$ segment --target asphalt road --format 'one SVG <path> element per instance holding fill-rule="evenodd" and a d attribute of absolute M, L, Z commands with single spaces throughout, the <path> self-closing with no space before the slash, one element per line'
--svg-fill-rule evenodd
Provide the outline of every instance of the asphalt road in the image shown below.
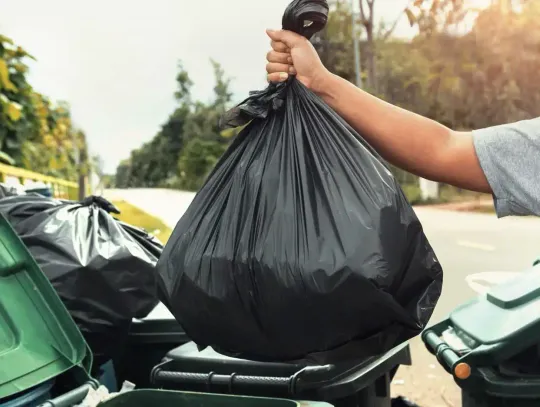
<path fill-rule="evenodd" d="M 416 211 L 423 225 L 428 238 L 435 250 L 444 270 L 443 294 L 430 323 L 435 323 L 447 316 L 452 309 L 475 295 L 470 283 L 475 274 L 490 272 L 520 272 L 530 267 L 535 259 L 540 257 L 540 219 L 530 218 L 513 218 L 497 219 L 495 215 L 455 212 L 419 206 Z M 423 406 L 435 407 L 440 406 L 459 406 L 459 395 L 457 389 L 447 374 L 438 367 L 434 358 L 426 352 L 418 339 L 411 341 L 414 364 L 413 368 L 401 369 L 394 385 L 394 391 L 410 397 Z M 133 189 L 107 191 L 106 196 L 123 199 L 164 220 L 167 224 L 174 226 L 195 194 L 168 190 L 149 190 Z"/>

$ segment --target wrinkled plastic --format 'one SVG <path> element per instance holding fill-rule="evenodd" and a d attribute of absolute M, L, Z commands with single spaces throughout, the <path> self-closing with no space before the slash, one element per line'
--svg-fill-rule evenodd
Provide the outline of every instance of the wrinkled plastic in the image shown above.
<path fill-rule="evenodd" d="M 127 337 L 132 319 L 146 317 L 158 303 L 156 287 L 155 266 L 162 250 L 162 244 L 143 230 L 116 220 L 110 213 L 120 213 L 113 205 L 101 197 L 90 197 L 81 202 L 63 201 L 32 194 L 0 198 L 0 212 L 8 219 L 54 287 L 88 343 L 94 355 L 94 366 L 98 367 L 120 353 Z"/>
<path fill-rule="evenodd" d="M 6 197 L 19 195 L 19 193 L 15 187 L 7 185 L 7 184 L 0 183 L 0 199 Z"/>
<path fill-rule="evenodd" d="M 328 19 L 329 7 L 326 0 L 293 0 L 285 11 L 282 21 L 282 25 L 283 29 L 298 33 L 309 39 L 316 33 L 322 30 L 325 26 Z"/>
<path fill-rule="evenodd" d="M 420 333 L 430 318 L 441 292 L 442 270 L 414 212 L 393 175 L 374 150 L 342 119 L 320 99 L 293 77 L 286 83 L 270 85 L 265 91 L 256 92 L 225 116 L 223 124 L 236 125 L 249 121 L 219 162 L 177 225 L 158 263 L 159 285 L 167 305 L 188 334 L 200 347 L 211 346 L 223 353 L 243 358 L 270 361 L 288 361 L 305 359 L 318 363 L 331 363 L 377 355 Z M 321 2 L 297 1 L 286 12 L 294 13 L 294 8 Z"/>
<path fill-rule="evenodd" d="M 10 196 L 0 199 L 0 211 L 15 229 L 19 223 L 26 220 L 32 216 L 62 205 L 64 204 L 63 201 L 44 197 L 34 193 L 28 194 L 24 194 Z"/>

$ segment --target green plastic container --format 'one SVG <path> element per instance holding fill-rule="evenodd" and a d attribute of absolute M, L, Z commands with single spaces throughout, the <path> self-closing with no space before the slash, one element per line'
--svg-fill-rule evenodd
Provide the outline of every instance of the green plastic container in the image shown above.
<path fill-rule="evenodd" d="M 76 366 L 88 371 L 92 362 L 91 354 L 79 330 L 48 280 L 22 242 L 5 219 L 0 216 L 0 367 L 0 400 L 42 384 Z"/>
<path fill-rule="evenodd" d="M 91 353 L 82 335 L 50 283 L 24 245 L 4 217 L 0 213 L 0 406 L 35 407 L 38 403 L 42 407 L 70 407 L 81 403 L 91 388 L 96 388 L 100 384 L 90 376 L 92 361 Z M 129 406 L 134 407 L 163 407 L 172 406 L 211 407 L 215 406 L 224 407 L 289 407 L 300 406 L 321 407 L 330 405 L 323 403 L 299 402 L 289 400 L 235 396 L 223 396 L 200 393 L 190 393 L 156 390 L 137 390 L 116 396 L 100 406 L 109 407 Z M 48 400 L 43 400 L 53 380 L 70 370 L 78 385 L 65 393 Z"/>
<path fill-rule="evenodd" d="M 463 407 L 506 406 L 517 407 L 540 406 L 540 264 L 522 273 L 512 280 L 493 288 L 485 294 L 459 307 L 450 314 L 449 318 L 425 331 L 421 336 L 427 348 L 435 355 L 442 366 L 453 375 L 456 382 L 463 390 Z"/>
<path fill-rule="evenodd" d="M 241 396 L 220 395 L 201 393 L 179 392 L 160 390 L 137 390 L 122 395 L 102 404 L 103 407 L 209 407 L 331 407 L 325 403 L 310 403 L 279 399 L 262 398 Z"/>

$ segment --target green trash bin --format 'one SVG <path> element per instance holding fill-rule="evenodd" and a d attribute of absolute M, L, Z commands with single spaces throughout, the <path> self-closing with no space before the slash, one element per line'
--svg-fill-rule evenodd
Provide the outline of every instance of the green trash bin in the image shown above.
<path fill-rule="evenodd" d="M 519 407 L 540 406 L 540 265 L 536 265 L 531 269 L 523 272 L 514 279 L 493 288 L 486 293 L 454 310 L 447 319 L 424 331 L 422 337 L 427 349 L 436 356 L 439 362 L 454 378 L 457 384 L 462 390 L 462 407 Z"/>
<path fill-rule="evenodd" d="M 208 394 L 202 393 L 178 392 L 159 390 L 136 390 L 116 397 L 100 405 L 104 407 L 208 407 L 330 407 L 327 403 L 308 402 L 299 402 L 290 400 L 252 397 Z"/>
<path fill-rule="evenodd" d="M 92 355 L 82 335 L 52 286 L 22 242 L 4 217 L 0 215 L 0 407 L 71 407 L 82 402 L 91 388 L 97 389 L 99 382 L 90 376 Z M 241 397 L 218 397 L 213 395 L 193 394 L 155 390 L 140 390 L 122 394 L 100 405 L 105 407 L 126 406 L 141 407 L 170 406 L 247 406 L 276 407 L 297 406 L 301 403 L 288 400 Z M 307 402 L 300 405 L 316 407 L 321 404 Z"/>
<path fill-rule="evenodd" d="M 13 400 L 19 393 L 23 395 L 29 390 L 56 378 L 75 367 L 82 371 L 88 371 L 92 363 L 91 354 L 79 330 L 48 280 L 24 245 L 4 217 L 0 217 L 0 404 L 5 400 Z"/>

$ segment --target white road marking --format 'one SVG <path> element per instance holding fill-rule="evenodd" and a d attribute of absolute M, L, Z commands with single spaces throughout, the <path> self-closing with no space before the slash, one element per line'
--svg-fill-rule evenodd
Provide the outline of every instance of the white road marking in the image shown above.
<path fill-rule="evenodd" d="M 494 247 L 490 245 L 484 244 L 468 241 L 461 240 L 456 243 L 460 246 L 486 251 L 495 251 L 495 247 Z"/>

